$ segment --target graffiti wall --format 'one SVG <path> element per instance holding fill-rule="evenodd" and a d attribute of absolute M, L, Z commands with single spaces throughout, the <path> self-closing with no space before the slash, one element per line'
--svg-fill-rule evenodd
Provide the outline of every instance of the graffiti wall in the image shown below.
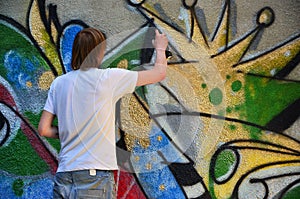
<path fill-rule="evenodd" d="M 0 198 L 52 198 L 53 177 L 57 168 L 57 158 L 60 147 L 59 140 L 40 137 L 37 133 L 37 127 L 50 85 L 55 78 L 72 70 L 70 66 L 72 44 L 75 36 L 81 29 L 91 26 L 101 29 L 107 36 L 108 46 L 101 68 L 116 67 L 131 70 L 145 70 L 154 63 L 155 52 L 150 44 L 154 36 L 154 28 L 163 32 L 169 37 L 168 56 L 168 70 L 166 80 L 156 84 L 137 88 L 135 92 L 122 98 L 117 105 L 117 154 L 120 170 L 115 172 L 117 199 L 142 198 L 193 198 L 218 199 L 239 198 L 243 199 L 264 198 L 298 198 L 300 194 L 300 77 L 299 69 L 300 55 L 299 0 L 286 1 L 202 0 L 172 0 L 167 1 L 145 0 L 93 1 L 68 1 L 24 0 L 20 1 L 0 1 L 0 169 Z"/>

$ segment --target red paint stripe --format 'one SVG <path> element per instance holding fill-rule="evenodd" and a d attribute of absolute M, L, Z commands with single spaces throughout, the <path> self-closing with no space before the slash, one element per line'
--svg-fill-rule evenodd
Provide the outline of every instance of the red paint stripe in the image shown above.
<path fill-rule="evenodd" d="M 146 198 L 140 187 L 132 174 L 121 170 L 118 177 L 118 171 L 117 171 L 113 174 L 115 174 L 115 181 L 118 182 L 118 189 L 117 198 L 120 199 L 137 199 L 135 198 L 142 199 L 146 199 Z"/>
<path fill-rule="evenodd" d="M 2 101 L 8 104 L 12 107 L 16 107 L 16 103 L 15 103 L 14 99 L 10 93 L 6 88 L 4 85 L 0 84 L 0 93 L 1 93 L 0 97 L 0 101 Z"/>
<path fill-rule="evenodd" d="M 0 84 L 0 101 L 2 102 L 14 112 L 23 121 L 21 125 L 21 128 L 24 134 L 27 138 L 33 148 L 37 153 L 49 166 L 52 174 L 55 174 L 58 166 L 58 163 L 56 159 L 52 153 L 47 149 L 43 142 L 38 136 L 36 132 L 34 132 L 33 128 L 31 128 L 27 122 L 24 122 L 24 119 L 17 109 L 16 104 L 13 97 L 9 91 L 4 85 Z"/>
<path fill-rule="evenodd" d="M 58 163 L 56 159 L 46 147 L 36 133 L 32 131 L 32 130 L 28 125 L 23 122 L 22 121 L 21 128 L 24 134 L 27 138 L 33 148 L 37 153 L 49 166 L 52 174 L 55 174 L 58 167 Z"/>

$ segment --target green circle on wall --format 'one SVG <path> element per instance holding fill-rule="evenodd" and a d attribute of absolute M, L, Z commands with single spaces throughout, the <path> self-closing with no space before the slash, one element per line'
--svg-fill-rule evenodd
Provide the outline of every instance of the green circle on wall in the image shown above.
<path fill-rule="evenodd" d="M 12 187 L 14 192 L 17 196 L 21 196 L 23 195 L 24 181 L 20 179 L 18 179 L 14 181 Z"/>
<path fill-rule="evenodd" d="M 242 84 L 241 81 L 237 80 L 233 82 L 231 86 L 232 90 L 232 91 L 236 92 L 240 90 L 242 88 Z"/>
<path fill-rule="evenodd" d="M 212 90 L 211 91 L 209 95 L 209 98 L 210 102 L 214 105 L 218 105 L 222 102 L 223 98 L 223 96 L 222 92 L 219 88 L 215 88 Z"/>

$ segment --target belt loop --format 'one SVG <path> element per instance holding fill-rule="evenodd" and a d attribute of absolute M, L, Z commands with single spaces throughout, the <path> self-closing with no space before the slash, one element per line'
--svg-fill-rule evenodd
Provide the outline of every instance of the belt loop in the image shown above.
<path fill-rule="evenodd" d="M 96 170 L 94 169 L 90 169 L 89 172 L 90 176 L 96 176 Z"/>

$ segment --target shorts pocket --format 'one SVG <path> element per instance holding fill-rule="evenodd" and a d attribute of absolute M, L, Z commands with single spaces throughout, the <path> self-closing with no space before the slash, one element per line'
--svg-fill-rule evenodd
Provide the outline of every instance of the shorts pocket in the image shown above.
<path fill-rule="evenodd" d="M 104 189 L 88 189 L 90 190 L 77 189 L 76 194 L 76 199 L 104 199 L 106 198 L 105 191 Z"/>

